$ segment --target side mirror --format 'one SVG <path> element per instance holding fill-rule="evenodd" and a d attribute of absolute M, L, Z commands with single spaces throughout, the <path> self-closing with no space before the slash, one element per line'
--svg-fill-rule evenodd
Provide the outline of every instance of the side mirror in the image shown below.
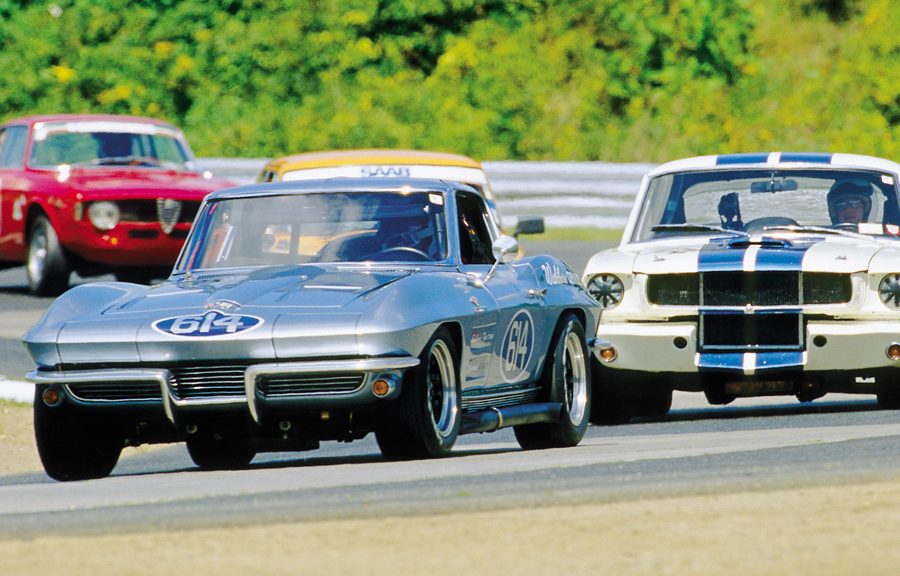
<path fill-rule="evenodd" d="M 506 235 L 501 235 L 498 239 L 493 242 L 492 251 L 495 260 L 499 263 L 508 263 L 514 261 L 518 254 L 518 242 L 514 237 Z"/>
<path fill-rule="evenodd" d="M 528 216 L 524 217 L 519 217 L 514 229 L 514 235 L 516 236 L 520 234 L 541 234 L 545 232 L 544 218 L 541 216 Z"/>

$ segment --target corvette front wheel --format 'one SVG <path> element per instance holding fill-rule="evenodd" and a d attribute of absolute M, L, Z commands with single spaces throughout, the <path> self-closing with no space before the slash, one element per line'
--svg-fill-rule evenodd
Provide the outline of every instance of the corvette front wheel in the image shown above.
<path fill-rule="evenodd" d="M 109 475 L 117 463 L 125 440 L 117 429 L 104 418 L 79 413 L 65 404 L 53 407 L 47 406 L 41 397 L 47 386 L 36 386 L 34 405 L 34 429 L 37 448 L 43 466 L 48 476 L 58 481 L 71 481 L 101 478 Z"/>
<path fill-rule="evenodd" d="M 459 434 L 461 423 L 458 353 L 450 332 L 445 328 L 440 328 L 429 341 L 420 356 L 420 364 L 406 373 L 400 397 L 384 416 L 376 431 L 376 439 L 383 455 L 391 459 L 404 459 L 438 457 L 450 452 Z"/>

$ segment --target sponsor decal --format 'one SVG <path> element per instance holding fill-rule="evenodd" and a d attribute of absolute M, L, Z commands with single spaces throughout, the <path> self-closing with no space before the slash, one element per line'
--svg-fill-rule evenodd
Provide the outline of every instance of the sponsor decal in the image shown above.
<path fill-rule="evenodd" d="M 520 310 L 513 318 L 506 331 L 502 344 L 501 374 L 506 382 L 515 382 L 521 380 L 527 373 L 527 369 L 534 349 L 534 329 L 532 317 L 526 310 Z"/>
<path fill-rule="evenodd" d="M 541 269 L 544 275 L 545 282 L 549 285 L 560 285 L 564 284 L 571 285 L 579 285 L 580 283 L 578 277 L 571 271 L 563 267 L 556 265 L 552 265 L 548 263 L 541 264 Z"/>
<path fill-rule="evenodd" d="M 152 328 L 158 332 L 168 335 L 187 337 L 225 337 L 257 328 L 264 323 L 263 319 L 255 316 L 223 313 L 216 310 L 212 310 L 202 314 L 178 316 L 157 320 L 152 324 Z"/>
<path fill-rule="evenodd" d="M 365 177 L 410 177 L 410 171 L 408 167 L 398 166 L 362 166 L 360 170 L 361 175 Z"/>

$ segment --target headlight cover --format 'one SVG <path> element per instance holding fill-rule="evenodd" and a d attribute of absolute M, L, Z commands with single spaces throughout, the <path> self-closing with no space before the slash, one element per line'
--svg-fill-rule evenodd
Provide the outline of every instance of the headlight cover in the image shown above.
<path fill-rule="evenodd" d="M 897 310 L 900 309 L 900 274 L 895 273 L 884 276 L 880 282 L 878 290 L 881 302 L 890 308 Z"/>
<path fill-rule="evenodd" d="M 118 224 L 120 217 L 120 210 L 115 202 L 105 201 L 101 201 L 92 203 L 88 210 L 89 219 L 96 229 L 102 231 L 107 231 L 112 229 Z"/>
<path fill-rule="evenodd" d="M 617 306 L 621 301 L 624 295 L 624 286 L 621 280 L 613 274 L 602 273 L 593 276 L 587 283 L 588 292 L 598 301 L 603 309 L 611 309 Z"/>

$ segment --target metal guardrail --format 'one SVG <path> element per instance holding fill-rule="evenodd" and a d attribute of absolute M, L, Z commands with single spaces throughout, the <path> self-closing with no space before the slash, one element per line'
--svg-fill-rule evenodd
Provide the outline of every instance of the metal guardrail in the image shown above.
<path fill-rule="evenodd" d="M 497 198 L 498 208 L 505 218 L 516 218 L 521 216 L 540 215 L 544 217 L 546 225 L 551 228 L 582 227 L 621 229 L 625 224 L 643 175 L 652 168 L 652 164 L 622 164 L 598 162 L 535 162 L 499 161 L 483 163 Z M 216 175 L 230 178 L 241 183 L 252 183 L 267 159 L 263 158 L 201 158 L 198 162 Z"/>

